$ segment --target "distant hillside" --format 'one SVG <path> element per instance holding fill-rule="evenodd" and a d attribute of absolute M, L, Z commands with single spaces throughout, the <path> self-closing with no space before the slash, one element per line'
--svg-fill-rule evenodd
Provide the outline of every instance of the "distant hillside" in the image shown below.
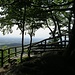
<path fill-rule="evenodd" d="M 0 48 L 4 47 L 2 46 L 12 47 L 17 46 L 21 46 L 22 40 L 21 42 L 21 38 L 0 38 Z M 26 45 L 29 44 L 30 40 L 29 38 L 25 38 L 24 44 Z M 41 38 L 33 38 L 33 42 L 37 42 L 43 39 Z"/>
<path fill-rule="evenodd" d="M 17 46 L 21 46 L 21 44 L 19 43 L 11 43 L 13 44 L 8 44 L 0 45 L 0 48 L 4 47 L 2 46 L 12 47 Z"/>

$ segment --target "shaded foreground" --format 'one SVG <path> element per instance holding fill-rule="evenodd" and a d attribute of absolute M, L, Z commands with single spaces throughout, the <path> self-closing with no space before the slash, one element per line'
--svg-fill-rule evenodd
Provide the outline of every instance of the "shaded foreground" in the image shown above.
<path fill-rule="evenodd" d="M 53 55 L 49 53 L 46 53 L 48 54 L 44 54 L 41 58 L 32 58 L 29 60 L 25 62 L 21 63 L 17 66 L 13 67 L 6 75 L 69 75 L 67 74 L 71 75 L 75 75 L 75 63 L 74 59 L 75 59 L 73 55 L 72 56 L 67 58 L 68 57 L 64 57 L 60 55 Z"/>

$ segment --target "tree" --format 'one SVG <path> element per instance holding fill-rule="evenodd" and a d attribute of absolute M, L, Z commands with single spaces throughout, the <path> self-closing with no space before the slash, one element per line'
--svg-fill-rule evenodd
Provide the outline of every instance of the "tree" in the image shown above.
<path fill-rule="evenodd" d="M 72 13 L 70 11 L 72 11 L 72 8 L 69 7 L 72 7 L 73 1 L 72 0 L 70 1 L 70 0 L 67 1 L 63 1 L 61 0 L 62 1 L 54 0 L 54 2 L 53 1 L 49 1 L 49 3 L 47 5 L 44 5 L 43 9 L 44 9 L 43 11 L 47 13 L 48 12 L 49 13 L 49 17 L 47 18 L 48 20 L 47 26 L 50 30 L 53 37 L 55 37 L 55 35 L 59 35 L 60 36 L 60 39 L 62 41 L 62 37 L 61 36 L 62 34 L 65 34 L 66 36 L 67 32 L 69 32 L 69 31 L 67 31 L 67 27 L 68 27 L 68 30 L 72 30 L 70 29 L 72 26 L 70 26 L 71 25 L 73 24 L 72 19 L 71 20 L 69 20 L 69 16 L 70 16 L 70 18 L 72 18 Z M 54 30 L 53 29 L 51 29 L 51 25 L 54 26 Z M 52 22 L 54 22 L 53 24 Z M 70 24 L 69 24 L 70 21 Z M 68 24 L 69 24 L 69 27 Z M 49 21 L 49 20 L 51 20 Z M 57 8 L 58 8 L 58 9 Z M 64 29 L 63 28 L 64 28 Z M 62 30 L 63 29 L 63 30 Z"/>
<path fill-rule="evenodd" d="M 54 25 L 52 26 L 55 26 L 54 31 L 53 31 L 50 29 L 51 31 L 51 32 L 53 35 L 54 38 L 57 31 L 59 36 L 60 35 L 61 36 L 63 32 L 62 30 L 61 32 L 62 27 L 67 27 L 68 24 L 68 30 L 70 30 L 70 25 L 74 23 L 72 22 L 73 20 L 71 16 L 73 16 L 74 13 L 72 13 L 73 0 L 64 0 L 66 1 L 60 0 L 31 0 L 33 1 L 29 0 L 7 0 L 9 1 L 3 0 L 4 1 L 0 0 L 0 4 L 2 10 L 3 9 L 0 13 L 2 15 L 0 19 L 1 24 L 0 25 L 2 31 L 5 32 L 6 30 L 12 32 L 12 30 L 11 29 L 14 24 L 18 25 L 18 28 L 21 30 L 23 38 L 22 36 L 22 48 L 21 59 L 22 61 L 22 57 L 24 49 L 23 47 L 24 41 L 23 43 L 24 39 L 24 33 L 26 26 L 26 22 L 27 24 L 28 19 L 32 19 L 32 18 L 34 19 L 34 23 L 33 22 L 31 26 L 30 24 L 32 23 L 29 24 L 28 29 L 29 27 L 31 31 L 30 36 L 31 36 L 33 32 L 33 28 L 37 29 L 35 28 L 39 27 L 37 26 L 39 23 L 38 24 L 34 24 L 37 21 L 44 22 L 43 26 L 44 25 L 46 25 L 47 18 L 48 20 L 50 17 L 51 23 L 52 21 Z M 34 25 L 36 26 L 34 28 L 33 24 Z M 49 28 L 49 25 L 46 26 Z M 60 36 L 60 40 L 62 40 L 61 38 Z M 69 16 L 70 14 L 70 18 Z M 73 27 L 74 29 L 74 26 Z"/>
<path fill-rule="evenodd" d="M 30 36 L 30 45 L 28 55 L 30 58 L 30 52 L 32 44 L 32 39 L 33 41 L 32 36 L 35 36 L 35 31 L 39 29 L 40 27 L 44 27 L 42 26 L 43 22 L 34 20 L 34 18 L 31 18 L 27 21 L 26 22 L 27 26 L 26 24 L 27 28 L 26 26 L 27 34 L 31 35 Z"/>
<path fill-rule="evenodd" d="M 64 54 L 65 56 L 70 57 L 71 55 L 75 55 L 74 48 L 75 50 L 75 10 L 74 12 L 75 6 L 75 2 L 74 0 L 73 6 L 73 10 L 74 20 L 73 18 L 74 21 L 72 29 L 70 35 L 70 39 L 68 47 L 65 53 Z"/>
<path fill-rule="evenodd" d="M 1 16 L 0 20 L 1 24 L 0 23 L 1 30 L 3 28 L 2 32 L 3 31 L 4 34 L 6 30 L 9 32 L 11 32 L 12 25 L 13 27 L 15 24 L 19 26 L 17 27 L 21 30 L 22 36 L 22 47 L 21 60 L 22 62 L 22 58 L 24 50 L 23 45 L 24 47 L 24 28 L 25 24 L 26 12 L 26 6 L 30 6 L 30 4 L 29 0 L 24 1 L 26 0 L 17 0 L 19 1 L 16 0 L 12 1 L 14 0 L 9 1 L 11 0 L 8 1 L 4 0 L 5 1 L 1 1 L 1 5 L 0 3 L 2 11 L 1 10 L 1 14 L 0 12 Z M 10 3 L 9 4 L 9 2 L 10 2 Z M 22 16 L 22 14 L 23 14 L 23 15 Z M 5 27 L 7 28 L 4 28 Z"/>
<path fill-rule="evenodd" d="M 19 1 L 15 0 L 10 0 L 12 1 L 8 0 L 9 1 L 3 0 L 4 1 L 0 0 L 1 4 L 0 4 L 2 11 L 0 12 L 1 16 L 0 20 L 1 24 L 0 25 L 1 29 L 5 35 L 7 29 L 8 32 L 11 32 L 12 30 L 12 26 L 17 25 L 19 26 L 17 27 L 21 30 L 22 36 L 22 47 L 21 60 L 22 62 L 22 58 L 24 50 L 23 46 L 24 44 L 24 35 L 25 27 L 27 26 L 25 26 L 27 19 L 33 17 L 33 14 L 35 19 L 39 19 L 41 9 L 39 8 L 37 8 L 37 10 L 35 5 L 33 9 L 33 6 L 31 9 L 31 3 L 33 3 L 29 0 L 17 0 Z M 29 12 L 31 11 L 35 11 L 33 13 Z M 36 4 L 37 6 L 37 3 L 35 3 L 35 0 L 34 1 L 35 4 L 34 5 Z M 39 1 L 37 1 L 39 4 L 40 5 Z M 40 26 L 36 26 L 34 27 L 38 27 Z M 33 27 L 31 27 L 32 29 L 33 31 Z M 42 16 L 41 17 L 42 19 Z"/>

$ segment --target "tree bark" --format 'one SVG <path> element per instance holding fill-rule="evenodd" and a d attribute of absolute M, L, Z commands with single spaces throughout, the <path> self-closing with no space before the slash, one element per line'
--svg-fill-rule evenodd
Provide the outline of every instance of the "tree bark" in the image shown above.
<path fill-rule="evenodd" d="M 62 46 L 62 36 L 60 26 L 58 21 L 56 17 L 55 15 L 55 17 L 57 22 L 59 34 L 58 36 L 60 36 L 61 48 Z"/>
<path fill-rule="evenodd" d="M 55 26 L 55 27 L 53 31 L 52 30 L 48 25 L 47 23 L 47 26 L 51 32 L 54 40 L 53 39 L 54 43 L 56 40 L 55 35 L 57 26 L 55 20 L 55 19 L 52 12 L 51 13 L 51 17 Z"/>
<path fill-rule="evenodd" d="M 69 24 L 71 24 L 72 12 L 71 10 L 71 13 L 69 14 L 71 14 L 69 18 L 68 17 L 69 22 L 68 27 L 68 31 L 69 33 L 68 32 L 69 39 L 70 41 L 70 35 L 69 35 L 71 31 L 71 25 Z"/>
<path fill-rule="evenodd" d="M 26 6 L 25 4 L 24 10 L 23 21 L 22 32 L 22 48 L 21 57 L 21 61 L 22 63 L 22 59 L 24 51 L 24 29 L 25 25 L 24 27 L 25 23 L 25 19 L 26 11 Z"/>
<path fill-rule="evenodd" d="M 30 46 L 28 52 L 28 56 L 30 59 L 30 52 L 32 45 L 32 40 L 33 28 L 32 29 L 30 36 Z"/>
<path fill-rule="evenodd" d="M 74 12 L 75 6 L 75 2 L 74 0 L 73 8 L 74 18 L 74 22 L 72 30 L 70 36 L 69 44 L 65 53 L 64 52 L 64 56 L 70 57 L 74 51 L 75 47 L 75 10 Z"/>

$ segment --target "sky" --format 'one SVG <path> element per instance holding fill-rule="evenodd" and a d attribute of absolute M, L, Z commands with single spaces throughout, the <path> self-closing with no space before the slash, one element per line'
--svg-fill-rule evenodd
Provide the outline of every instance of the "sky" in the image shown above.
<path fill-rule="evenodd" d="M 49 29 L 48 28 L 44 29 L 41 28 L 39 29 L 35 32 L 35 34 L 34 38 L 48 38 L 49 36 Z M 14 26 L 13 29 L 13 33 L 9 34 L 3 35 L 1 31 L 0 32 L 0 37 L 15 37 L 13 38 L 21 37 L 20 32 L 20 30 L 16 30 L 17 26 Z M 28 34 L 24 36 L 28 38 L 30 36 Z M 0 10 L 1 12 L 1 7 Z"/>
<path fill-rule="evenodd" d="M 48 28 L 44 29 L 41 28 L 39 29 L 35 32 L 35 34 L 34 38 L 48 38 L 49 36 L 49 29 Z M 16 30 L 17 26 L 15 26 L 11 29 L 13 29 L 13 33 L 10 34 L 6 34 L 4 36 L 0 30 L 0 37 L 10 37 L 14 38 L 21 37 L 20 30 Z M 29 36 L 30 35 L 26 34 L 25 37 L 28 38 Z"/>

